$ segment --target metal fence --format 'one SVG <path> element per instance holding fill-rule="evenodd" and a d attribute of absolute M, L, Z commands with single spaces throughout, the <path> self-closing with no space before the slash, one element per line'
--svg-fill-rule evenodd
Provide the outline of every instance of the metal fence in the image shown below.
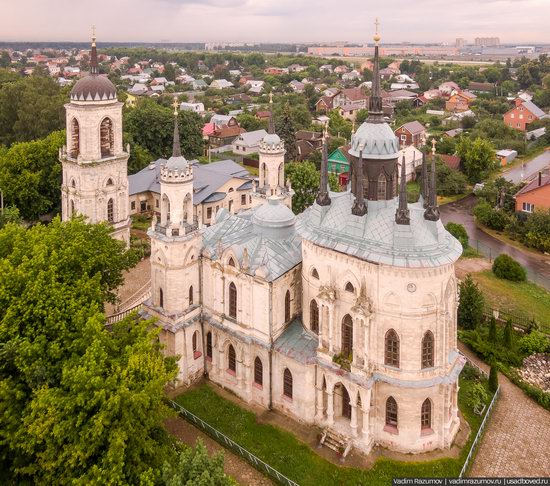
<path fill-rule="evenodd" d="M 493 316 L 499 323 L 503 324 L 510 320 L 512 323 L 513 327 L 526 331 L 530 328 L 533 322 L 533 317 L 523 314 L 511 312 L 505 309 L 496 308 L 491 306 L 485 306 L 483 314 L 487 321 Z M 550 321 L 542 322 L 536 321 L 536 325 L 538 326 L 538 330 L 546 334 L 550 335 Z"/>
<path fill-rule="evenodd" d="M 169 399 L 170 405 L 189 422 L 201 429 L 221 444 L 243 458 L 261 472 L 267 475 L 281 484 L 288 486 L 299 486 L 298 483 L 294 482 L 254 455 L 229 438 L 177 403 Z"/>
<path fill-rule="evenodd" d="M 480 254 L 486 257 L 491 262 L 503 252 L 485 244 L 478 239 L 474 239 L 469 242 L 470 246 L 476 250 Z M 539 273 L 535 272 L 528 268 L 524 267 L 527 273 L 527 278 L 532 282 L 550 291 L 550 277 L 548 277 Z"/>
<path fill-rule="evenodd" d="M 471 446 L 467 457 L 462 468 L 460 473 L 459 478 L 463 478 L 465 474 L 468 469 L 476 451 L 476 449 L 483 433 L 484 429 L 493 410 L 495 404 L 500 393 L 500 384 L 492 399 L 490 404 L 485 413 L 483 420 L 474 440 Z"/>

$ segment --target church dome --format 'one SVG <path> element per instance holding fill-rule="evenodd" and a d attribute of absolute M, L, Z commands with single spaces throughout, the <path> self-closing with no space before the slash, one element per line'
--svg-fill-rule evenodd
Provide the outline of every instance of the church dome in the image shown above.
<path fill-rule="evenodd" d="M 288 207 L 281 203 L 280 197 L 274 196 L 270 196 L 268 200 L 255 211 L 252 217 L 252 222 L 254 226 L 259 232 L 264 233 L 274 236 L 280 232 L 282 236 L 286 236 L 287 230 L 293 228 L 296 218 L 294 214 Z"/>
<path fill-rule="evenodd" d="M 274 146 L 279 144 L 281 143 L 281 139 L 280 138 L 277 134 L 273 133 L 268 133 L 263 139 L 263 143 L 270 146 Z"/>
<path fill-rule="evenodd" d="M 106 77 L 95 74 L 91 74 L 79 80 L 74 86 L 71 91 L 70 97 L 72 101 L 99 101 L 116 100 L 117 98 L 116 89 L 112 82 Z"/>
<path fill-rule="evenodd" d="M 359 128 L 356 133 L 352 136 L 351 145 L 349 152 L 352 156 L 359 157 L 362 147 L 362 155 L 363 159 L 394 159 L 398 157 L 399 151 L 399 141 L 392 129 L 387 123 L 371 123 L 367 120 Z"/>
<path fill-rule="evenodd" d="M 181 155 L 177 156 L 171 156 L 168 160 L 166 164 L 166 168 L 170 170 L 177 170 L 181 171 L 186 169 L 188 164 L 186 159 Z"/>

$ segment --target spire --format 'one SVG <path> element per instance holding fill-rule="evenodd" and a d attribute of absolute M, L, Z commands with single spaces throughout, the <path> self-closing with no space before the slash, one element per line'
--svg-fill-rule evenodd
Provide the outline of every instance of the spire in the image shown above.
<path fill-rule="evenodd" d="M 174 125 L 173 142 L 173 146 L 172 157 L 182 157 L 181 151 L 180 138 L 179 134 L 178 121 L 178 102 L 176 98 L 174 98 L 174 104 L 173 102 L 174 112 Z"/>
<path fill-rule="evenodd" d="M 324 129 L 323 136 L 323 140 L 322 157 L 321 164 L 320 185 L 319 190 L 316 201 L 319 206 L 326 206 L 330 205 L 331 201 L 330 197 L 328 193 L 328 138 L 327 123 Z"/>
<path fill-rule="evenodd" d="M 422 200 L 424 209 L 426 209 L 428 205 L 429 189 L 428 173 L 427 166 L 426 157 L 423 152 L 422 157 Z"/>
<path fill-rule="evenodd" d="M 436 179 L 435 156 L 435 143 L 436 145 L 435 138 L 432 142 L 432 146 L 431 169 L 430 175 L 429 200 L 428 205 L 424 213 L 424 219 L 431 221 L 438 221 L 440 217 L 440 213 L 437 204 Z"/>
<path fill-rule="evenodd" d="M 399 203 L 395 219 L 396 223 L 402 225 L 410 225 L 410 214 L 408 208 L 407 194 L 406 183 L 406 169 L 405 152 L 403 151 L 402 161 L 401 166 L 401 176 L 399 198 Z"/>
<path fill-rule="evenodd" d="M 92 36 L 91 51 L 90 68 L 90 72 L 93 76 L 94 75 L 98 74 L 98 63 L 97 56 L 96 41 L 95 26 L 92 26 Z"/>
<path fill-rule="evenodd" d="M 370 97 L 368 111 L 369 109 L 368 123 L 383 123 L 384 121 L 382 106 L 382 100 L 380 90 L 379 58 L 379 42 L 381 38 L 378 31 L 379 25 L 379 21 L 377 17 L 375 22 L 376 30 L 374 37 L 375 47 L 373 70 L 372 92 Z"/>
<path fill-rule="evenodd" d="M 357 164 L 355 168 L 356 176 L 355 189 L 355 201 L 352 208 L 352 214 L 358 216 L 364 216 L 367 212 L 367 207 L 364 201 L 363 184 L 363 162 L 362 155 L 363 147 L 360 147 L 360 151 L 359 156 L 355 163 Z"/>
<path fill-rule="evenodd" d="M 275 132 L 274 122 L 273 117 L 273 94 L 271 91 L 269 95 L 270 112 L 268 128 L 268 133 L 270 134 L 274 134 Z"/>

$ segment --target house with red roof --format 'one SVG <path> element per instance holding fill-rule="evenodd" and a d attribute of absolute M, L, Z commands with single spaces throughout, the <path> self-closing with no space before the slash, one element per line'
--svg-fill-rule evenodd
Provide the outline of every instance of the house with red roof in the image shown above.
<path fill-rule="evenodd" d="M 516 193 L 515 198 L 516 203 L 515 208 L 516 212 L 531 213 L 537 209 L 550 210 L 550 175 L 544 175 L 540 171 L 537 176 L 529 183 Z"/>
<path fill-rule="evenodd" d="M 518 97 L 514 102 L 514 107 L 503 115 L 504 123 L 508 126 L 517 130 L 526 131 L 528 125 L 537 120 L 548 118 L 550 116 L 537 106 L 531 101 L 526 101 Z"/>
<path fill-rule="evenodd" d="M 417 148 L 421 147 L 425 143 L 426 137 L 426 129 L 420 122 L 415 120 L 416 121 L 409 122 L 402 125 L 395 130 L 395 134 L 399 139 L 401 144 L 408 146 L 413 145 Z"/>

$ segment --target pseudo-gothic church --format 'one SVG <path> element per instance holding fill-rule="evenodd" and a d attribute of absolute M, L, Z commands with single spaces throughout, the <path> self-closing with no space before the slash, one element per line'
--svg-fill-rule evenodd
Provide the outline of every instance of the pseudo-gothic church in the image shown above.
<path fill-rule="evenodd" d="M 323 430 L 321 443 L 347 454 L 351 447 L 368 453 L 375 444 L 408 454 L 450 447 L 460 425 L 457 402 L 458 378 L 464 363 L 457 349 L 457 283 L 453 266 L 461 253 L 461 244 L 445 230 L 439 218 L 435 185 L 435 162 L 423 161 L 422 195 L 418 203 L 407 204 L 405 164 L 400 164 L 399 142 L 382 115 L 377 32 L 375 39 L 374 79 L 368 118 L 353 135 L 349 152 L 353 159 L 349 186 L 345 192 L 329 192 L 326 134 L 323 150 L 320 187 L 315 203 L 296 217 L 286 205 L 294 193 L 284 182 L 284 143 L 275 132 L 272 123 L 260 146 L 260 175 L 253 208 L 236 214 L 220 209 L 212 226 L 204 227 L 193 219 L 193 166 L 181 155 L 177 122 L 174 127 L 173 155 L 162 166 L 160 176 L 161 207 L 148 232 L 151 240 L 151 298 L 143 304 L 142 317 L 156 317 L 167 355 L 178 355 L 178 384 L 190 384 L 204 376 L 239 396 L 244 401 L 280 412 Z M 97 52 L 92 43 L 92 73 L 75 84 L 67 110 L 67 147 L 60 153 L 63 166 L 63 219 L 80 212 L 93 221 L 111 221 L 114 236 L 128 241 L 127 153 L 121 144 L 121 107 L 112 84 L 97 74 Z"/>

